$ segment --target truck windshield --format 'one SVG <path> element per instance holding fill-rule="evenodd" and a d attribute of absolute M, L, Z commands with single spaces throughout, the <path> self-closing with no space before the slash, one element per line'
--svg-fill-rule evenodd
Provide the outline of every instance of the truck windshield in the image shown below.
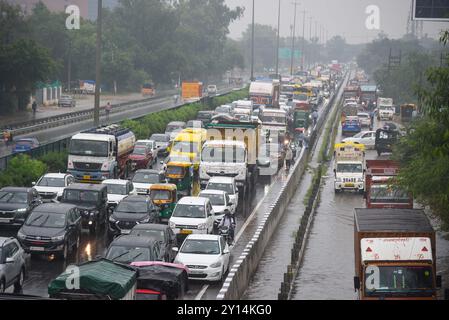
<path fill-rule="evenodd" d="M 358 163 L 347 163 L 341 164 L 337 164 L 337 172 L 342 173 L 359 173 L 363 172 L 362 164 Z"/>
<path fill-rule="evenodd" d="M 72 155 L 87 156 L 108 157 L 108 142 L 104 141 L 79 140 L 74 140 L 72 139 L 70 143 L 69 154 Z"/>
<path fill-rule="evenodd" d="M 285 124 L 286 122 L 286 118 L 285 116 L 281 116 L 274 114 L 267 113 L 263 113 L 261 119 L 263 123 L 276 123 Z"/>
<path fill-rule="evenodd" d="M 224 146 L 226 147 L 205 147 L 202 152 L 202 161 L 206 162 L 225 163 L 241 163 L 245 162 L 245 149 L 240 147 Z"/>
<path fill-rule="evenodd" d="M 409 197 L 407 193 L 403 190 L 387 185 L 372 185 L 369 196 L 372 203 L 409 203 Z"/>
<path fill-rule="evenodd" d="M 433 272 L 431 266 L 368 266 L 365 270 L 365 296 L 387 296 L 404 295 L 431 296 L 433 293 Z"/>

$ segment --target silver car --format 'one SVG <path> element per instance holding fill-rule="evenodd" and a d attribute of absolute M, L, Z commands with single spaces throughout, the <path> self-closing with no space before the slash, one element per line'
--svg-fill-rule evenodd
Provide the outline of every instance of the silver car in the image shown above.
<path fill-rule="evenodd" d="M 24 282 L 26 271 L 26 264 L 25 253 L 19 242 L 14 238 L 10 238 L 0 237 L 0 293 L 3 293 L 8 288 L 12 285 L 14 285 L 14 291 L 16 292 L 21 290 Z"/>
<path fill-rule="evenodd" d="M 59 104 L 58 102 L 59 107 L 74 107 L 76 106 L 76 102 L 72 96 L 70 95 L 62 95 L 59 100 Z"/>

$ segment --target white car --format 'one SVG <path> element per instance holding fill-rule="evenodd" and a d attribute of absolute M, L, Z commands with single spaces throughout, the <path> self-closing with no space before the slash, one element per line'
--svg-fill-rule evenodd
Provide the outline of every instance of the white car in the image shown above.
<path fill-rule="evenodd" d="M 43 176 L 39 179 L 37 183 L 32 182 L 34 189 L 38 192 L 41 197 L 43 201 L 58 201 L 61 199 L 64 189 L 69 185 L 74 182 L 75 182 L 75 178 L 71 174 L 63 173 L 48 173 Z"/>
<path fill-rule="evenodd" d="M 186 265 L 189 271 L 188 278 L 190 279 L 212 281 L 221 281 L 225 279 L 225 276 L 229 269 L 230 259 L 230 250 L 228 245 L 222 236 L 216 235 L 204 235 L 194 234 L 187 237 L 180 248 L 173 248 L 179 251 L 173 263 Z"/>
<path fill-rule="evenodd" d="M 207 189 L 200 192 L 199 197 L 208 198 L 210 201 L 215 214 L 215 225 L 218 226 L 222 219 L 225 213 L 226 208 L 231 214 L 235 215 L 235 209 L 232 205 L 232 202 L 227 192 L 220 190 Z"/>
<path fill-rule="evenodd" d="M 238 188 L 236 184 L 235 178 L 231 177 L 222 177 L 216 176 L 210 178 L 206 187 L 205 190 L 221 190 L 227 192 L 229 196 L 231 203 L 232 203 L 231 208 L 231 212 L 236 212 L 238 207 L 239 195 Z"/>
<path fill-rule="evenodd" d="M 169 225 L 170 227 L 176 235 L 188 235 L 193 233 L 206 234 L 213 234 L 215 217 L 213 208 L 209 199 L 200 197 L 183 197 L 177 203 L 170 219 L 169 220 Z"/>
<path fill-rule="evenodd" d="M 358 133 L 354 136 L 343 139 L 343 142 L 353 142 L 357 143 L 364 144 L 367 149 L 374 149 L 375 145 L 376 131 L 363 131 L 359 133 Z"/>
<path fill-rule="evenodd" d="M 358 117 L 362 127 L 370 127 L 371 125 L 371 119 L 369 113 L 359 112 L 358 114 L 357 112 L 357 117 Z"/>
<path fill-rule="evenodd" d="M 138 195 L 147 195 L 151 186 L 154 184 L 165 183 L 166 181 L 163 175 L 163 173 L 158 170 L 148 169 L 141 169 L 136 171 L 131 181 Z"/>
<path fill-rule="evenodd" d="M 122 199 L 129 195 L 133 195 L 137 194 L 131 181 L 127 180 L 115 179 L 102 180 L 102 184 L 106 185 L 107 187 L 108 209 L 115 207 L 119 204 Z"/>
<path fill-rule="evenodd" d="M 207 89 L 207 93 L 210 95 L 215 95 L 217 94 L 218 90 L 216 85 L 208 85 Z"/>

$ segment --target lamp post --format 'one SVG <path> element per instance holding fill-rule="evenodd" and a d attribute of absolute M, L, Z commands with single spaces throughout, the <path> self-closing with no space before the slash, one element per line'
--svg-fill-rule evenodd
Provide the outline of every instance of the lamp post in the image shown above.
<path fill-rule="evenodd" d="M 97 25 L 96 48 L 96 72 L 95 93 L 94 116 L 94 126 L 98 128 L 100 121 L 100 98 L 101 76 L 101 52 L 102 46 L 101 48 L 102 28 L 102 0 L 98 0 L 98 8 Z"/>
<path fill-rule="evenodd" d="M 279 0 L 278 5 L 278 22 L 277 33 L 277 37 L 276 56 L 276 75 L 280 74 L 279 73 L 279 54 L 280 36 L 280 24 L 281 4 L 281 0 Z"/>
<path fill-rule="evenodd" d="M 255 16 L 254 12 L 255 4 L 254 6 L 255 0 L 253 0 L 252 3 L 252 30 L 251 49 L 251 81 L 254 81 L 254 40 L 255 34 L 254 36 L 255 28 Z"/>
<path fill-rule="evenodd" d="M 294 59 L 295 41 L 296 17 L 297 5 L 299 4 L 298 2 L 294 2 L 294 17 L 293 32 L 292 41 L 291 58 L 291 67 L 290 65 L 291 76 L 293 76 L 293 69 Z"/>

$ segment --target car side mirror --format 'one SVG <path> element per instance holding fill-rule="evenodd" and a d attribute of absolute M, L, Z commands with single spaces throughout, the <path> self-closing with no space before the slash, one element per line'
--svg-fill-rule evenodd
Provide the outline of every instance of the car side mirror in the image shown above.
<path fill-rule="evenodd" d="M 230 252 L 228 248 L 226 248 L 223 250 L 223 254 L 229 254 Z"/>
<path fill-rule="evenodd" d="M 174 247 L 171 249 L 175 252 L 179 252 L 179 248 L 178 247 Z"/>
<path fill-rule="evenodd" d="M 437 288 L 441 288 L 442 286 L 442 279 L 441 275 L 437 275 L 436 278 L 436 286 Z"/>
<path fill-rule="evenodd" d="M 36 182 L 32 182 L 32 186 L 35 186 L 36 184 Z"/>
<path fill-rule="evenodd" d="M 355 276 L 354 279 L 354 290 L 356 291 L 360 289 L 360 278 L 357 276 Z"/>
<path fill-rule="evenodd" d="M 15 262 L 14 258 L 10 257 L 8 257 L 7 259 L 6 257 L 5 263 L 7 264 L 14 263 Z"/>

